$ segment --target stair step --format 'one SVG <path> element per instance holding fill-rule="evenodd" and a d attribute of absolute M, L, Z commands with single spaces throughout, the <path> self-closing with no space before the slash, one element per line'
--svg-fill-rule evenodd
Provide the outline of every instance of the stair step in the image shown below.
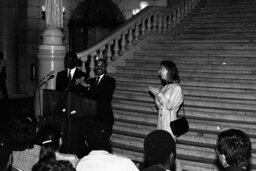
<path fill-rule="evenodd" d="M 196 28 L 194 29 L 199 28 L 229 28 L 233 27 L 231 28 L 249 27 L 255 27 L 256 25 L 256 23 L 252 23 L 247 21 L 246 22 L 234 23 L 225 22 L 227 23 L 219 22 L 214 22 L 200 23 L 198 20 L 197 22 L 193 21 L 194 22 L 191 22 L 187 25 L 183 27 L 186 28 Z"/>
<path fill-rule="evenodd" d="M 201 126 L 195 126 L 194 122 L 190 120 L 189 119 L 190 131 L 177 138 L 177 144 L 189 145 L 193 145 L 197 147 L 203 147 L 210 148 L 212 149 L 216 143 L 217 136 L 221 131 L 232 128 L 227 126 L 222 128 L 222 126 L 219 130 L 216 125 L 212 124 L 207 125 L 204 123 L 201 124 L 202 128 L 199 127 Z M 138 143 L 143 142 L 144 138 L 151 132 L 157 128 L 153 127 L 145 127 L 145 129 L 136 124 L 128 123 L 127 123 L 116 121 L 116 123 L 113 129 L 113 136 L 120 137 L 127 137 L 124 143 L 122 144 L 131 145 L 136 145 L 137 142 L 137 149 L 139 149 L 143 145 Z M 256 144 L 255 146 L 256 138 L 256 137 L 253 132 L 255 129 L 250 128 L 248 131 L 249 133 L 250 139 L 252 143 L 252 150 L 255 155 L 256 149 Z M 201 132 L 197 132 L 194 130 L 199 130 L 200 128 Z M 231 127 L 235 129 L 238 127 Z M 138 129 L 142 129 L 143 130 L 138 130 Z M 242 129 L 240 130 L 244 130 L 246 129 Z M 143 152 L 142 149 L 141 152 Z"/>
<path fill-rule="evenodd" d="M 226 88 L 231 88 L 250 89 L 255 89 L 256 87 L 254 86 L 256 83 L 255 81 L 245 81 L 241 79 L 241 80 L 222 79 L 202 78 L 195 78 L 181 77 L 181 85 L 192 86 L 197 86 L 201 87 L 201 86 L 205 87 Z M 116 79 L 118 81 L 124 81 L 138 83 L 157 84 L 159 84 L 159 80 L 154 77 L 143 78 L 141 77 L 136 77 L 132 75 L 126 75 L 122 74 L 122 76 L 121 76 L 117 74 L 112 74 Z"/>
<path fill-rule="evenodd" d="M 174 41 L 164 41 L 162 40 L 158 41 L 154 40 L 156 41 L 150 41 L 148 46 L 151 47 L 155 47 L 153 46 L 160 47 L 158 46 L 174 48 L 178 47 L 193 48 L 207 48 L 224 49 L 228 49 L 232 48 L 232 49 L 236 48 L 240 49 L 247 48 L 255 48 L 256 46 L 256 41 L 255 43 L 249 42 L 235 42 L 229 41 L 231 42 L 213 41 Z"/>
<path fill-rule="evenodd" d="M 192 105 L 200 107 L 206 107 L 216 109 L 214 108 L 221 109 L 233 109 L 249 111 L 256 111 L 256 105 L 255 107 L 256 101 L 254 100 L 244 100 L 224 99 L 213 97 L 214 98 L 210 97 L 192 96 L 185 96 L 185 101 L 184 103 L 188 105 Z M 135 101 L 142 101 L 152 103 L 154 102 L 154 99 L 145 93 L 136 92 L 122 92 L 117 90 L 115 94 L 114 93 L 114 98 L 121 99 L 127 99 Z"/>
<path fill-rule="evenodd" d="M 209 78 L 209 77 L 213 78 L 232 79 L 239 79 L 243 78 L 245 80 L 255 80 L 256 78 L 256 74 L 253 74 L 252 71 L 248 71 L 232 70 L 218 70 L 216 73 L 214 69 L 210 70 L 206 70 L 186 69 L 186 71 L 184 71 L 180 72 L 180 76 L 183 77 L 204 77 Z M 135 67 L 125 67 L 121 69 L 119 68 L 117 69 L 119 69 L 117 73 L 122 74 L 132 74 L 138 76 L 150 76 L 157 77 L 158 75 L 158 70 L 148 68 L 144 70 L 138 69 Z M 180 70 L 184 69 L 181 66 Z M 254 71 L 255 73 L 256 71 L 256 70 Z"/>
<path fill-rule="evenodd" d="M 179 63 L 183 62 L 184 65 L 189 62 L 192 63 L 192 62 L 201 63 L 205 62 L 219 64 L 225 64 L 222 62 L 226 62 L 234 64 L 247 65 L 252 65 L 256 60 L 256 58 L 252 56 L 246 55 L 247 56 L 235 55 L 202 55 L 204 54 L 198 55 L 200 54 L 196 55 L 192 54 L 190 55 L 179 53 L 181 54 L 167 54 L 165 55 L 157 53 L 146 53 L 136 52 L 134 55 L 134 59 L 126 59 L 126 62 L 130 62 L 130 63 L 134 62 L 134 60 L 145 64 L 146 63 L 160 63 L 161 60 L 173 60 L 177 61 L 174 63 Z"/>
<path fill-rule="evenodd" d="M 225 71 L 234 70 L 249 71 L 252 73 L 250 74 L 255 74 L 255 70 L 256 70 L 254 66 L 255 66 L 252 59 L 251 63 L 250 60 L 242 62 L 231 61 L 218 60 L 214 61 L 214 57 L 213 58 L 212 60 L 207 61 L 206 59 L 200 61 L 201 58 L 198 60 L 193 61 L 188 59 L 195 59 L 193 58 L 187 58 L 187 60 L 183 58 L 179 59 L 179 56 L 175 57 L 176 56 L 172 57 L 167 57 L 163 59 L 173 60 L 179 69 L 180 70 L 200 68 L 202 70 L 220 70 Z M 127 67 L 139 67 L 144 66 L 142 67 L 147 69 L 152 68 L 152 70 L 159 69 L 159 67 L 160 60 L 159 59 L 157 63 L 156 60 L 159 57 L 154 58 L 154 60 L 150 60 L 151 57 L 152 56 L 156 55 L 157 56 L 157 54 L 150 54 L 152 55 L 148 56 L 147 55 L 148 59 L 140 59 L 139 56 L 136 56 L 136 60 L 134 60 L 130 59 L 126 60 Z M 143 53 L 145 58 L 147 54 Z M 219 58 L 217 57 L 215 57 L 215 58 Z"/>
<path fill-rule="evenodd" d="M 252 34 L 256 32 L 255 29 L 256 28 L 231 28 L 233 27 L 227 28 L 229 27 L 223 28 L 207 28 L 209 29 L 204 28 L 200 28 L 194 29 L 194 27 L 190 27 L 192 28 L 185 28 L 176 32 L 177 33 L 182 33 L 199 34 L 203 34 L 220 33 L 225 34 L 227 33 L 238 34 L 246 32 L 247 33 L 252 33 Z"/>
<path fill-rule="evenodd" d="M 214 110 L 206 112 L 203 111 L 196 108 L 188 107 L 186 107 L 185 112 L 187 118 L 195 120 L 196 119 L 202 121 L 200 120 L 205 120 L 209 121 L 214 122 L 220 127 L 220 125 L 224 122 L 228 122 L 233 124 L 246 125 L 246 126 L 254 128 L 255 123 L 256 123 L 255 119 L 256 117 L 254 115 L 250 115 L 240 114 L 242 115 L 234 114 L 236 115 L 225 113 L 225 111 L 219 112 L 214 111 Z M 116 107 L 114 108 L 115 118 L 115 119 L 119 121 L 124 120 L 129 123 L 132 123 L 156 127 L 157 117 L 157 111 L 149 113 L 149 112 L 146 113 L 142 111 L 136 110 L 132 110 L 128 109 L 129 107 L 128 105 L 126 109 L 120 109 Z M 179 117 L 183 115 L 183 112 L 182 109 L 179 113 Z"/>
<path fill-rule="evenodd" d="M 147 51 L 148 49 L 155 50 L 167 50 L 165 49 L 172 50 L 207 50 L 205 51 L 210 50 L 221 51 L 225 50 L 226 51 L 230 50 L 237 51 L 255 51 L 256 47 L 256 45 L 249 46 L 245 44 L 244 46 L 238 45 L 234 45 L 226 46 L 222 44 L 219 44 L 212 46 L 214 44 L 203 44 L 205 45 L 199 44 L 191 44 L 193 45 L 185 44 L 174 44 L 161 46 L 160 44 L 158 45 L 152 45 L 142 46 L 142 50 L 146 49 Z"/>
<path fill-rule="evenodd" d="M 214 142 L 212 146 L 210 147 L 206 147 L 198 145 L 198 146 L 191 145 L 187 144 L 182 144 L 178 142 L 177 143 L 177 154 L 178 158 L 183 159 L 188 159 L 194 161 L 202 161 L 206 163 L 210 163 L 214 164 L 217 156 L 213 148 L 213 147 L 216 142 L 216 138 L 214 139 L 204 138 Z M 125 148 L 130 148 L 134 150 L 135 151 L 143 153 L 143 146 L 144 138 L 140 138 L 132 137 L 124 135 L 117 134 L 113 134 L 112 139 L 112 146 L 117 146 Z M 253 158 L 251 162 L 252 167 L 255 168 L 256 164 L 256 160 Z M 185 137 L 186 135 L 187 134 L 183 135 Z M 255 146 L 252 148 L 255 149 Z"/>
<path fill-rule="evenodd" d="M 171 49 L 163 47 L 158 47 L 160 48 L 154 47 L 144 47 L 141 51 L 141 52 L 154 53 L 160 53 L 181 54 L 179 53 L 186 54 L 195 54 L 193 55 L 202 54 L 206 54 L 210 55 L 211 54 L 213 55 L 220 54 L 218 55 L 223 54 L 234 55 L 232 54 L 241 55 L 254 55 L 256 52 L 256 50 L 252 48 L 247 48 L 250 50 L 243 49 L 245 50 L 237 49 L 185 49 L 187 50 L 179 49 Z M 195 36 L 196 35 L 190 34 L 187 35 L 191 36 Z M 188 36 L 183 34 L 182 34 L 181 36 Z"/>
<path fill-rule="evenodd" d="M 245 89 L 241 89 L 221 88 L 216 88 L 210 87 L 212 88 L 207 87 L 191 86 L 187 86 L 183 85 L 182 87 L 184 95 L 186 96 L 188 95 L 189 96 L 193 95 L 194 96 L 200 96 L 215 97 L 219 98 L 236 99 L 242 99 L 255 100 L 255 95 L 256 97 L 255 90 Z M 148 92 L 148 88 L 149 84 L 139 84 L 131 82 L 125 82 L 117 81 L 116 91 L 117 90 L 123 91 L 127 91 L 138 92 L 136 91 L 143 92 Z M 156 85 L 154 86 L 159 86 L 160 88 L 160 85 Z"/>
<path fill-rule="evenodd" d="M 224 76 L 221 78 L 227 78 L 238 77 L 240 76 L 244 78 L 248 77 L 249 79 L 250 77 L 254 78 L 254 74 L 252 73 L 255 71 L 245 70 L 214 70 L 204 69 L 186 68 L 180 68 L 181 72 L 180 76 L 186 76 L 193 73 L 194 77 L 196 75 L 204 76 L 202 75 L 220 74 L 215 77 Z M 123 74 L 122 73 L 136 74 L 141 75 L 141 74 L 148 75 L 157 76 L 158 74 L 158 69 L 149 67 L 141 69 L 141 67 L 131 66 L 122 67 L 117 67 L 118 71 L 117 73 Z M 239 74 L 235 76 L 231 74 Z M 226 64 L 227 64 L 227 62 L 222 62 Z M 228 61 L 228 66 L 230 64 Z M 174 59 L 173 61 L 176 63 Z M 230 75 L 230 76 L 228 75 L 229 73 Z M 184 71 L 182 70 L 185 69 Z M 193 65 L 192 63 L 191 65 Z"/>

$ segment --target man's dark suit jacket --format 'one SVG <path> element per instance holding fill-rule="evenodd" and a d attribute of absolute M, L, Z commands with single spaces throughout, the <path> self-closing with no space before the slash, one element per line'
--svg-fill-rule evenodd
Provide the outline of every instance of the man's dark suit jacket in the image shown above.
<path fill-rule="evenodd" d="M 76 70 L 71 81 L 71 83 L 69 83 L 68 77 L 68 73 L 67 69 L 66 69 L 62 71 L 58 72 L 56 80 L 56 90 L 59 91 L 70 91 L 72 93 L 76 94 L 80 94 L 82 93 L 84 89 L 82 85 L 79 84 L 75 85 L 76 81 L 76 79 L 83 77 L 86 79 L 86 74 L 77 68 L 76 69 Z"/>
<path fill-rule="evenodd" d="M 88 82 L 90 84 L 90 88 L 89 89 L 85 94 L 88 98 L 92 98 L 92 99 L 96 100 L 97 106 L 97 112 L 95 118 L 98 122 L 99 121 L 112 128 L 114 122 L 114 118 L 113 114 L 112 107 L 111 103 L 113 94 L 115 89 L 116 84 L 115 79 L 106 75 L 104 75 L 100 81 L 99 85 L 97 87 L 96 82 L 96 77 L 94 78 L 89 79 Z"/>

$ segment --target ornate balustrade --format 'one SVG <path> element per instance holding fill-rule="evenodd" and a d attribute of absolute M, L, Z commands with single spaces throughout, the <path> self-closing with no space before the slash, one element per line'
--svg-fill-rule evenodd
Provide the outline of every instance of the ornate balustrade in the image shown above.
<path fill-rule="evenodd" d="M 93 46 L 86 50 L 78 53 L 78 57 L 82 60 L 82 70 L 86 72 L 85 62 L 88 60 L 90 61 L 90 77 L 94 77 L 94 72 L 95 60 L 101 58 L 105 58 L 109 64 L 115 61 L 124 55 L 128 51 L 135 46 L 147 36 L 151 33 L 155 33 L 168 32 L 172 31 L 188 14 L 192 12 L 202 0 L 179 0 L 169 7 L 164 7 L 150 6 L 144 9 L 139 13 L 133 17 L 128 20 L 123 24 L 116 29 L 107 37 Z"/>

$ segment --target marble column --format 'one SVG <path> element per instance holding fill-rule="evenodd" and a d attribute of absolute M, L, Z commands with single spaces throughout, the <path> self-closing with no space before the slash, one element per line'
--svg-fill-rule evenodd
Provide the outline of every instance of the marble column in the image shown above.
<path fill-rule="evenodd" d="M 35 100 L 35 113 L 38 117 L 43 115 L 42 104 L 43 106 L 43 89 L 48 89 L 55 90 L 55 81 L 57 72 L 64 69 L 64 57 L 66 52 L 66 48 L 63 43 L 63 39 L 64 35 L 60 29 L 63 25 L 63 21 L 62 10 L 62 0 L 45 0 L 46 11 L 46 22 L 47 28 L 42 34 L 43 41 L 41 45 L 39 45 L 37 57 L 38 59 L 38 87 L 36 91 Z"/>

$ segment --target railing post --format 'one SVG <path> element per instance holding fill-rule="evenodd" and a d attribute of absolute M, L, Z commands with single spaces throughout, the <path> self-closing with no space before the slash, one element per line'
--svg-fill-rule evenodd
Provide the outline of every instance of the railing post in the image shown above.
<path fill-rule="evenodd" d="M 121 48 L 119 52 L 120 55 L 124 54 L 126 45 L 125 34 L 124 32 L 121 36 Z"/>
<path fill-rule="evenodd" d="M 114 52 L 114 55 L 112 57 L 112 61 L 116 60 L 118 56 L 119 49 L 118 44 L 118 39 L 120 38 L 116 38 L 114 41 L 114 50 L 113 48 Z"/>
<path fill-rule="evenodd" d="M 151 20 L 151 15 L 148 16 L 147 25 L 147 32 L 149 33 L 151 30 L 151 25 L 152 27 Z"/>
<path fill-rule="evenodd" d="M 109 42 L 107 45 L 107 50 L 106 54 L 107 58 L 107 62 L 108 64 L 111 63 L 111 59 L 112 55 L 111 48 L 112 42 Z"/>
<path fill-rule="evenodd" d="M 141 32 L 140 39 L 143 39 L 145 36 L 145 29 L 146 31 L 145 23 L 145 19 L 142 19 L 141 28 Z"/>
<path fill-rule="evenodd" d="M 132 45 L 133 38 L 132 34 L 132 30 L 131 27 L 128 31 L 128 45 L 127 43 L 126 47 L 127 50 L 131 49 Z"/>
<path fill-rule="evenodd" d="M 165 32 L 167 29 L 167 16 L 165 14 L 163 17 L 163 31 Z"/>
<path fill-rule="evenodd" d="M 162 28 L 162 17 L 160 13 L 158 16 L 158 31 L 161 32 Z"/>
<path fill-rule="evenodd" d="M 152 24 L 154 33 L 156 31 L 157 23 L 157 18 L 156 14 L 153 14 L 153 23 Z"/>
<path fill-rule="evenodd" d="M 178 7 L 177 12 L 176 20 L 176 24 L 179 24 L 180 22 L 181 15 L 181 11 L 180 7 Z"/>
<path fill-rule="evenodd" d="M 170 31 L 172 27 L 172 14 L 169 14 L 168 19 L 168 31 Z"/>
<path fill-rule="evenodd" d="M 135 28 L 134 39 L 133 44 L 137 44 L 139 40 L 139 24 L 137 23 L 135 24 Z"/>
<path fill-rule="evenodd" d="M 88 57 L 84 58 L 81 59 L 82 63 L 82 71 L 86 73 L 87 73 L 86 69 L 86 65 L 85 64 L 87 60 Z"/>
<path fill-rule="evenodd" d="M 175 10 L 173 13 L 173 20 L 172 27 L 173 29 L 176 25 L 177 18 L 177 14 L 178 10 Z"/>
<path fill-rule="evenodd" d="M 94 69 L 95 67 L 95 62 L 96 52 L 94 52 L 90 54 L 90 70 L 89 77 L 91 78 L 95 77 Z"/>

